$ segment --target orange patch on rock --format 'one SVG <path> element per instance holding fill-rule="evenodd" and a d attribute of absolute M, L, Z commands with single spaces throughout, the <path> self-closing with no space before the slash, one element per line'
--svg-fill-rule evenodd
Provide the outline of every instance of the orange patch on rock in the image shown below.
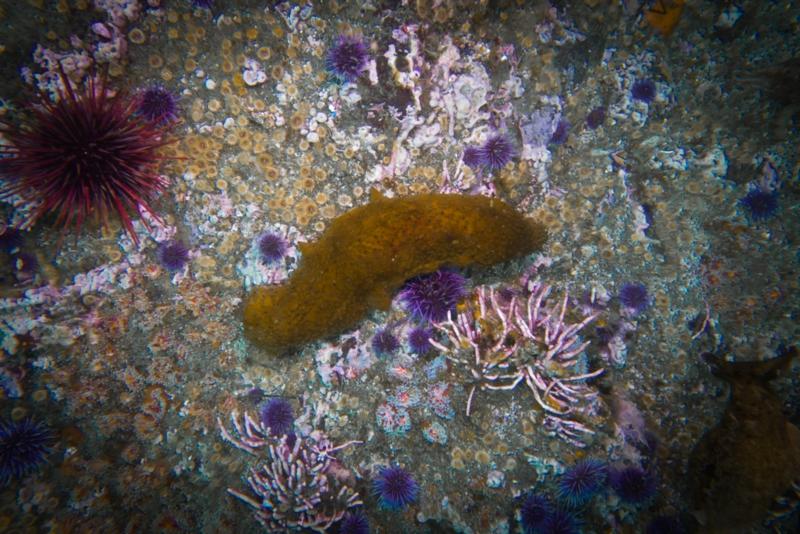
<path fill-rule="evenodd" d="M 644 16 L 648 23 L 664 37 L 669 37 L 672 33 L 680 20 L 686 0 L 659 0 L 654 8 L 645 11 Z"/>

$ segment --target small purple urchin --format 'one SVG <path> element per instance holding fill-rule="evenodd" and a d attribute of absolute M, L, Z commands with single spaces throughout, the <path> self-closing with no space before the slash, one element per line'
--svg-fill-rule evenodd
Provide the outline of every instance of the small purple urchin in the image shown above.
<path fill-rule="evenodd" d="M 378 499 L 381 506 L 388 509 L 397 510 L 404 508 L 417 500 L 419 490 L 419 486 L 412 476 L 408 472 L 401 468 L 396 466 L 381 468 L 376 478 L 373 482 L 373 490 Z"/>
<path fill-rule="evenodd" d="M 650 298 L 646 286 L 640 283 L 625 283 L 620 290 L 618 297 L 623 306 L 633 315 L 637 315 L 643 312 L 650 305 Z"/>
<path fill-rule="evenodd" d="M 6 486 L 12 478 L 20 479 L 36 469 L 50 452 L 55 438 L 50 428 L 27 418 L 20 421 L 15 421 L 0 419 L 0 487 Z"/>
<path fill-rule="evenodd" d="M 739 205 L 746 209 L 751 220 L 763 220 L 771 217 L 778 211 L 778 195 L 777 191 L 767 191 L 760 188 L 751 188 L 746 196 L 739 200 Z"/>
<path fill-rule="evenodd" d="M 283 237 L 277 234 L 269 232 L 266 232 L 259 237 L 258 242 L 258 248 L 262 261 L 266 264 L 277 262 L 285 256 L 288 248 L 288 245 Z"/>
<path fill-rule="evenodd" d="M 423 327 L 415 327 L 408 333 L 408 344 L 411 352 L 418 355 L 428 353 L 433 347 L 429 340 L 433 337 L 434 333 L 431 329 Z"/>
<path fill-rule="evenodd" d="M 484 165 L 482 153 L 480 147 L 472 146 L 467 146 L 464 150 L 462 157 L 462 161 L 469 167 L 473 169 L 478 169 Z"/>
<path fill-rule="evenodd" d="M 458 303 L 466 296 L 466 279 L 457 272 L 446 270 L 440 270 L 433 273 L 423 275 L 413 278 L 406 282 L 400 293 L 400 298 L 406 304 L 406 309 L 419 319 L 432 322 L 438 322 L 446 319 L 449 311 L 453 310 Z"/>
<path fill-rule="evenodd" d="M 578 534 L 580 531 L 577 519 L 573 511 L 562 507 L 556 507 L 546 519 L 542 525 L 541 532 L 549 534 Z"/>
<path fill-rule="evenodd" d="M 340 35 L 335 43 L 328 51 L 326 58 L 326 66 L 328 70 L 338 77 L 351 82 L 355 80 L 363 73 L 367 66 L 369 59 L 369 53 L 366 43 L 358 37 L 346 35 Z"/>
<path fill-rule="evenodd" d="M 503 134 L 498 134 L 489 138 L 480 148 L 482 161 L 484 165 L 493 170 L 497 170 L 502 168 L 514 158 L 516 154 L 516 150 L 513 143 L 507 135 Z"/>
<path fill-rule="evenodd" d="M 370 530 L 368 519 L 360 509 L 353 512 L 347 512 L 339 524 L 339 534 L 369 534 Z"/>
<path fill-rule="evenodd" d="M 612 469 L 609 473 L 609 481 L 611 486 L 620 498 L 624 501 L 633 504 L 640 504 L 649 501 L 657 493 L 657 481 L 653 473 L 636 466 L 631 466 L 620 469 Z"/>
<path fill-rule="evenodd" d="M 602 489 L 607 479 L 607 467 L 603 462 L 592 459 L 584 459 L 577 462 L 563 473 L 558 480 L 557 487 L 558 497 L 569 505 L 574 507 L 579 506 L 587 502 Z"/>
<path fill-rule="evenodd" d="M 570 124 L 567 120 L 562 118 L 558 122 L 555 129 L 552 134 L 549 142 L 552 144 L 560 145 L 566 142 L 569 136 Z"/>
<path fill-rule="evenodd" d="M 606 109 L 601 106 L 593 109 L 588 115 L 586 120 L 586 124 L 589 129 L 594 130 L 601 126 L 605 122 L 606 114 Z"/>
<path fill-rule="evenodd" d="M 176 271 L 180 270 L 185 266 L 189 259 L 189 250 L 183 242 L 179 240 L 169 240 L 158 244 L 157 255 L 159 261 L 163 267 L 170 271 Z"/>
<path fill-rule="evenodd" d="M 270 435 L 275 436 L 279 436 L 286 435 L 292 432 L 294 424 L 294 418 L 291 404 L 285 399 L 279 397 L 275 397 L 270 399 L 261 406 L 259 411 L 259 415 L 262 425 L 270 430 Z"/>
<path fill-rule="evenodd" d="M 633 99 L 649 104 L 655 99 L 656 93 L 656 87 L 654 82 L 649 79 L 641 79 L 634 82 L 631 89 L 631 95 Z"/>
<path fill-rule="evenodd" d="M 154 122 L 170 122 L 177 119 L 179 110 L 177 97 L 161 85 L 154 85 L 143 91 L 139 95 L 137 99 L 137 109 L 138 113 L 147 119 Z"/>
<path fill-rule="evenodd" d="M 533 534 L 539 532 L 549 517 L 553 512 L 553 507 L 550 501 L 544 496 L 533 493 L 529 493 L 523 502 L 519 512 L 519 518 L 522 529 L 525 534 Z"/>
<path fill-rule="evenodd" d="M 397 339 L 389 329 L 381 329 L 373 336 L 371 344 L 375 353 L 382 356 L 390 355 L 396 351 L 397 351 L 400 345 Z"/>

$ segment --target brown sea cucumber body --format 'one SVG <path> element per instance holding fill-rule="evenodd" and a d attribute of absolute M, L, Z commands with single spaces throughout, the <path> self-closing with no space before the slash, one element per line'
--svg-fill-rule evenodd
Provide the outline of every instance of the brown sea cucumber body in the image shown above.
<path fill-rule="evenodd" d="M 707 353 L 702 356 L 711 366 L 713 373 L 731 383 L 729 404 L 719 423 L 702 437 L 690 455 L 688 467 L 690 497 L 693 510 L 702 526 L 697 532 L 713 533 L 749 532 L 765 520 L 775 498 L 782 495 L 800 475 L 800 430 L 786 418 L 782 401 L 769 385 L 769 381 L 776 378 L 779 373 L 787 370 L 798 355 L 798 350 L 793 345 L 780 356 L 770 360 L 732 362 L 725 359 L 725 355 Z"/>
<path fill-rule="evenodd" d="M 274 354 L 284 354 L 309 342 L 339 334 L 356 326 L 372 308 L 387 310 L 394 294 L 408 278 L 434 271 L 443 266 L 465 267 L 476 266 L 485 267 L 529 254 L 540 248 L 546 240 L 546 230 L 542 225 L 524 217 L 502 200 L 480 196 L 425 194 L 390 199 L 374 193 L 370 203 L 353 209 L 335 219 L 318 241 L 302 248 L 303 258 L 287 283 L 277 286 L 256 288 L 247 299 L 244 312 L 245 333 L 253 341 Z"/>

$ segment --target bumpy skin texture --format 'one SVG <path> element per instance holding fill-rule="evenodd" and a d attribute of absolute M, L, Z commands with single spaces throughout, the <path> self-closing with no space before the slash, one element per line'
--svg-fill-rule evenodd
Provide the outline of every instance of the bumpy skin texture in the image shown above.
<path fill-rule="evenodd" d="M 526 218 L 502 201 L 480 196 L 428 194 L 388 199 L 374 192 L 370 204 L 353 209 L 334 220 L 318 241 L 302 248 L 302 260 L 288 282 L 281 286 L 256 288 L 247 299 L 244 312 L 245 333 L 255 343 L 275 355 L 285 354 L 309 342 L 339 334 L 356 326 L 371 309 L 388 309 L 394 294 L 408 278 L 434 271 L 443 266 L 467 267 L 474 266 L 485 267 L 529 254 L 541 248 L 546 239 L 546 230 L 542 225 Z"/>
<path fill-rule="evenodd" d="M 781 401 L 768 385 L 768 381 L 787 368 L 799 352 L 792 346 L 783 356 L 771 360 L 735 363 L 726 361 L 719 355 L 705 354 L 704 358 L 711 364 L 713 372 L 731 384 L 730 402 L 719 424 L 704 435 L 693 451 L 689 460 L 689 484 L 693 508 L 703 526 L 701 531 L 709 534 L 737 532 L 747 532 L 765 518 L 774 498 L 784 493 L 800 475 L 800 430 L 786 419 Z"/>

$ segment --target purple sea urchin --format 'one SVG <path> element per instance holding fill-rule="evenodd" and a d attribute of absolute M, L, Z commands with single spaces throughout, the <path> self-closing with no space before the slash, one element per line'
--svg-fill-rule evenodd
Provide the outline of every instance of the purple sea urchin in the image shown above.
<path fill-rule="evenodd" d="M 338 534 L 369 534 L 370 530 L 369 523 L 367 518 L 359 508 L 355 512 L 347 512 L 339 524 Z"/>
<path fill-rule="evenodd" d="M 340 35 L 333 46 L 328 51 L 326 58 L 326 66 L 329 71 L 338 77 L 351 82 L 357 79 L 365 70 L 369 61 L 369 53 L 366 43 L 358 37 L 346 35 Z"/>
<path fill-rule="evenodd" d="M 466 296 L 466 279 L 457 272 L 446 270 L 441 270 L 413 278 L 407 282 L 400 293 L 400 298 L 405 304 L 407 309 L 416 317 L 425 321 L 438 322 L 446 319 L 448 312 L 454 309 L 457 303 Z"/>
<path fill-rule="evenodd" d="M 55 438 L 49 427 L 27 418 L 16 422 L 9 420 L 0 419 L 0 487 L 7 485 L 12 478 L 20 479 L 36 469 L 44 460 L 49 453 Z"/>
<path fill-rule="evenodd" d="M 472 146 L 467 146 L 464 150 L 462 157 L 462 161 L 469 167 L 473 169 L 478 169 L 484 165 L 482 153 L 480 147 Z"/>
<path fill-rule="evenodd" d="M 611 486 L 620 498 L 624 501 L 633 504 L 639 504 L 647 502 L 656 494 L 657 488 L 657 482 L 654 474 L 634 465 L 620 469 L 612 469 L 609 473 L 609 481 Z"/>
<path fill-rule="evenodd" d="M 433 347 L 429 340 L 433 337 L 434 333 L 431 329 L 423 327 L 415 327 L 408 333 L 408 342 L 410 350 L 412 353 L 420 355 L 429 352 Z"/>
<path fill-rule="evenodd" d="M 271 435 L 276 437 L 289 434 L 292 432 L 294 424 L 294 418 L 291 404 L 285 399 L 278 397 L 274 397 L 265 402 L 259 409 L 259 415 L 261 423 L 264 427 L 269 429 Z"/>
<path fill-rule="evenodd" d="M 503 134 L 498 134 L 489 138 L 480 148 L 481 154 L 481 159 L 484 165 L 493 170 L 497 170 L 502 168 L 514 158 L 516 154 L 516 150 L 513 143 L 507 135 Z"/>
<path fill-rule="evenodd" d="M 606 114 L 606 108 L 600 106 L 593 109 L 587 116 L 586 120 L 586 124 L 589 129 L 594 130 L 601 126 L 605 122 Z"/>
<path fill-rule="evenodd" d="M 549 142 L 552 144 L 558 145 L 562 144 L 566 142 L 569 136 L 570 124 L 567 120 L 562 118 L 558 122 L 555 129 L 552 134 Z"/>
<path fill-rule="evenodd" d="M 778 206 L 778 195 L 777 191 L 767 191 L 757 187 L 754 187 L 749 190 L 747 195 L 739 200 L 739 205 L 746 209 L 751 220 L 763 220 L 771 217 L 777 212 Z"/>
<path fill-rule="evenodd" d="M 553 511 L 553 507 L 550 501 L 544 496 L 533 493 L 529 493 L 523 502 L 519 512 L 519 518 L 522 529 L 525 534 L 534 534 L 540 531 Z"/>
<path fill-rule="evenodd" d="M 167 187 L 167 181 L 157 170 L 166 157 L 161 150 L 169 142 L 162 124 L 146 120 L 137 113 L 135 100 L 126 97 L 123 92 L 109 93 L 104 79 L 97 83 L 92 78 L 80 92 L 62 72 L 61 79 L 66 89 L 59 89 L 56 103 L 42 93 L 35 105 L 29 106 L 30 118 L 21 128 L 2 121 L 2 131 L 9 143 L 0 145 L 0 177 L 4 182 L 0 188 L 0 197 L 18 195 L 33 207 L 22 227 L 28 227 L 46 215 L 54 215 L 58 226 L 80 230 L 87 218 L 92 217 L 106 227 L 110 215 L 115 213 L 127 233 L 138 243 L 138 239 L 130 216 L 145 211 L 154 213 L 149 204 Z"/>
<path fill-rule="evenodd" d="M 381 468 L 373 483 L 373 490 L 383 508 L 394 510 L 402 509 L 416 501 L 419 491 L 419 486 L 410 473 L 399 467 L 395 466 Z"/>
<path fill-rule="evenodd" d="M 631 88 L 631 95 L 633 99 L 649 104 L 655 99 L 656 93 L 656 87 L 654 82 L 649 79 L 639 79 L 634 82 Z"/>
<path fill-rule="evenodd" d="M 381 356 L 387 356 L 393 354 L 400 346 L 399 342 L 389 329 L 381 329 L 376 333 L 372 339 L 371 345 L 375 353 Z"/>
<path fill-rule="evenodd" d="M 650 297 L 646 286 L 640 283 L 625 283 L 620 290 L 618 297 L 623 306 L 633 315 L 637 315 L 644 311 L 650 304 Z"/>
<path fill-rule="evenodd" d="M 137 99 L 137 112 L 147 119 L 154 122 L 170 122 L 177 119 L 179 110 L 178 105 L 178 99 L 174 95 L 161 85 L 154 85 L 141 92 Z"/>
<path fill-rule="evenodd" d="M 185 266 L 189 259 L 189 250 L 183 242 L 179 240 L 171 240 L 159 243 L 157 250 L 157 256 L 160 263 L 163 267 L 170 271 L 176 271 L 180 270 Z"/>
<path fill-rule="evenodd" d="M 269 232 L 266 232 L 259 237 L 258 242 L 258 248 L 260 255 L 262 261 L 266 264 L 277 262 L 285 256 L 288 248 L 288 245 L 283 237 L 277 234 Z"/>
<path fill-rule="evenodd" d="M 557 487 L 558 497 L 570 506 L 579 506 L 585 503 L 601 490 L 607 479 L 607 469 L 605 463 L 592 459 L 584 459 L 577 462 L 563 473 L 558 480 Z"/>
<path fill-rule="evenodd" d="M 578 521 L 573 511 L 562 507 L 556 507 L 545 520 L 541 530 L 542 534 L 579 534 L 579 530 Z"/>

